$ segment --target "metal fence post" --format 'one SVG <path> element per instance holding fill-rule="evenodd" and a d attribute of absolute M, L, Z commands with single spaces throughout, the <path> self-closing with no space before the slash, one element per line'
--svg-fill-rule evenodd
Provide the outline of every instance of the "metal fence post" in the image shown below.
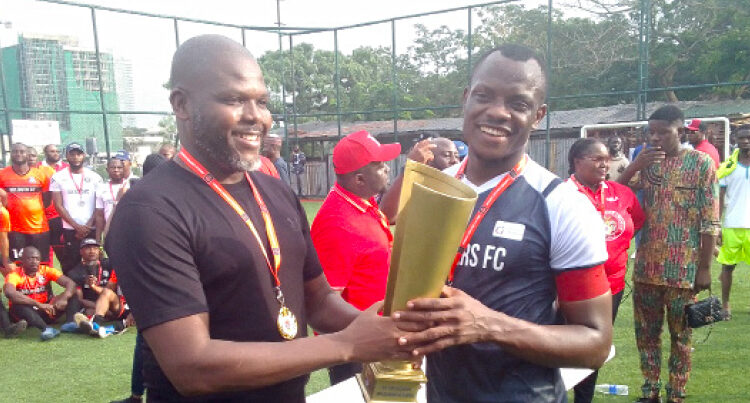
<path fill-rule="evenodd" d="M 107 156 L 108 160 L 111 155 L 111 149 L 108 126 L 107 108 L 105 102 L 104 90 L 100 55 L 100 51 L 97 26 L 96 21 L 96 11 L 93 7 L 90 8 L 92 21 L 94 40 L 95 51 L 99 90 L 100 100 L 102 113 L 103 131 Z"/>
<path fill-rule="evenodd" d="M 391 19 L 392 47 L 391 57 L 392 65 L 392 79 L 393 107 L 393 123 L 394 137 L 396 142 L 398 142 L 398 119 L 399 115 L 398 104 L 398 89 L 397 80 L 396 49 L 396 32 L 395 19 Z"/>
<path fill-rule="evenodd" d="M 294 56 L 293 47 L 293 35 L 289 35 L 290 57 L 290 66 L 291 70 L 290 72 L 292 87 L 292 105 L 293 123 L 295 142 L 297 144 L 299 144 L 297 123 L 296 95 L 296 81 L 295 76 L 293 54 Z"/>
<path fill-rule="evenodd" d="M 472 7 L 468 7 L 467 10 L 468 14 L 467 45 L 467 86 L 471 87 L 472 67 L 473 40 L 472 33 Z"/>
<path fill-rule="evenodd" d="M 5 120 L 6 132 L 8 139 L 8 144 L 11 145 L 12 143 L 12 130 L 11 119 L 8 102 L 7 91 L 5 83 L 5 78 L 3 66 L 2 49 L 0 47 L 0 91 L 2 91 L 2 97 Z M 6 157 L 5 144 L 4 139 L 0 136 L 0 151 L 2 154 L 2 162 L 4 166 L 7 162 Z"/>
<path fill-rule="evenodd" d="M 551 152 L 550 154 L 551 136 L 551 112 L 549 90 L 545 93 L 545 104 L 547 105 L 546 122 L 545 147 L 545 167 L 549 169 L 550 167 L 550 160 Z M 546 51 L 545 75 L 549 81 L 551 57 L 552 14 L 553 0 L 548 0 L 547 42 Z"/>
<path fill-rule="evenodd" d="M 338 29 L 334 29 L 334 54 L 335 72 L 334 77 L 335 81 L 337 121 L 337 131 L 339 140 L 342 136 L 341 117 L 341 108 L 340 85 L 340 77 L 338 41 Z"/>

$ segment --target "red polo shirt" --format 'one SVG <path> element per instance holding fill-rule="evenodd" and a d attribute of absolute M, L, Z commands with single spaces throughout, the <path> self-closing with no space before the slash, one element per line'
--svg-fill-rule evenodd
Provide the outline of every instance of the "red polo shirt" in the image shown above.
<path fill-rule="evenodd" d="M 629 187 L 610 181 L 604 181 L 596 192 L 591 191 L 588 187 L 581 188 L 594 200 L 600 200 L 600 191 L 603 191 L 604 201 L 604 212 L 605 236 L 608 255 L 608 259 L 604 265 L 605 270 L 610 286 L 611 291 L 613 295 L 623 290 L 628 258 L 627 252 L 633 235 L 643 226 L 645 215 L 635 195 Z"/>
<path fill-rule="evenodd" d="M 703 152 L 709 155 L 714 162 L 715 168 L 718 169 L 720 165 L 720 157 L 718 152 L 715 146 L 711 144 L 708 140 L 704 139 L 694 147 L 695 150 Z"/>
<path fill-rule="evenodd" d="M 379 209 L 374 199 L 364 200 L 343 188 L 336 182 L 323 203 L 312 224 L 311 233 L 312 239 L 328 281 L 333 288 L 342 292 L 343 299 L 362 311 L 374 303 L 384 299 L 393 237 L 385 217 Z"/>

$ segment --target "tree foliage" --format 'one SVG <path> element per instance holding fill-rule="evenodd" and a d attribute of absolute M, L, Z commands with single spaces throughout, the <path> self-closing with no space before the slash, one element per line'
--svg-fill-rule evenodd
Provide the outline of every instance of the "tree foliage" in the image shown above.
<path fill-rule="evenodd" d="M 517 4 L 476 8 L 479 19 L 471 34 L 471 50 L 466 30 L 442 26 L 432 29 L 419 23 L 414 26 L 416 38 L 406 53 L 395 57 L 395 86 L 393 57 L 389 47 L 359 47 L 350 54 L 339 53 L 338 98 L 336 91 L 335 53 L 304 43 L 295 45 L 291 61 L 289 52 L 270 51 L 258 58 L 273 96 L 273 110 L 280 114 L 285 106 L 290 114 L 292 96 L 298 114 L 325 114 L 314 119 L 334 119 L 338 109 L 345 113 L 344 120 L 391 119 L 394 113 L 384 111 L 395 107 L 427 110 L 402 111 L 398 116 L 403 119 L 459 115 L 462 90 L 469 80 L 469 53 L 474 62 L 481 53 L 505 42 L 524 43 L 544 54 L 547 45 L 548 11 L 545 7 L 529 9 Z M 552 10 L 551 41 L 549 67 L 549 95 L 610 94 L 557 100 L 552 106 L 557 110 L 635 102 L 635 93 L 611 94 L 620 91 L 638 90 L 640 0 L 563 0 L 560 4 L 587 13 L 565 13 L 559 8 Z M 707 83 L 750 81 L 750 0 L 650 0 L 652 17 L 649 29 L 649 87 L 655 88 Z M 750 90 L 746 84 L 722 87 L 672 90 L 649 94 L 649 98 L 667 100 L 749 98 Z M 282 100 L 282 84 L 287 93 L 287 101 Z"/>

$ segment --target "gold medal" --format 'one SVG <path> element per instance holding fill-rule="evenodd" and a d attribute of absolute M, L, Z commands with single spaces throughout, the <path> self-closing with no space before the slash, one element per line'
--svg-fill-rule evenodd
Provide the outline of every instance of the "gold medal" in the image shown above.
<path fill-rule="evenodd" d="M 288 340 L 292 340 L 296 337 L 298 329 L 297 321 L 295 316 L 286 306 L 282 305 L 279 311 L 277 322 L 277 326 L 280 334 L 284 339 Z"/>

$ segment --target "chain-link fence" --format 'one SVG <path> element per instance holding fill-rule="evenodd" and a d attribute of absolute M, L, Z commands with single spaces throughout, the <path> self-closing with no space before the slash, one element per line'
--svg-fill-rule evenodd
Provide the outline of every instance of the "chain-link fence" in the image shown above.
<path fill-rule="evenodd" d="M 285 155 L 290 144 L 300 144 L 311 162 L 320 161 L 320 184 L 302 193 L 319 194 L 330 186 L 328 159 L 333 145 L 343 135 L 360 128 L 408 147 L 415 134 L 428 130 L 459 139 L 462 90 L 467 85 L 473 64 L 482 52 L 502 42 L 519 42 L 537 49 L 547 61 L 549 113 L 529 146 L 531 156 L 553 168 L 563 162 L 567 143 L 555 144 L 557 137 L 574 137 L 581 125 L 645 119 L 656 102 L 725 102 L 728 107 L 710 111 L 712 116 L 725 115 L 727 108 L 748 106 L 750 78 L 750 0 L 727 2 L 716 0 L 578 0 L 498 1 L 344 26 L 317 28 L 279 26 L 246 26 L 52 0 L 10 0 L 10 4 L 26 8 L 25 13 L 57 13 L 66 28 L 47 35 L 19 34 L 14 44 L 2 43 L 0 131 L 4 131 L 3 156 L 9 143 L 19 139 L 11 120 L 57 120 L 63 143 L 95 138 L 101 154 L 124 148 L 149 150 L 162 141 L 173 141 L 175 129 L 166 87 L 171 56 L 178 43 L 198 34 L 220 33 L 245 44 L 257 57 L 271 92 L 276 130 L 286 138 Z M 130 30 L 150 33 L 146 35 L 129 35 Z M 708 116 L 707 111 L 695 110 L 696 116 Z"/>

